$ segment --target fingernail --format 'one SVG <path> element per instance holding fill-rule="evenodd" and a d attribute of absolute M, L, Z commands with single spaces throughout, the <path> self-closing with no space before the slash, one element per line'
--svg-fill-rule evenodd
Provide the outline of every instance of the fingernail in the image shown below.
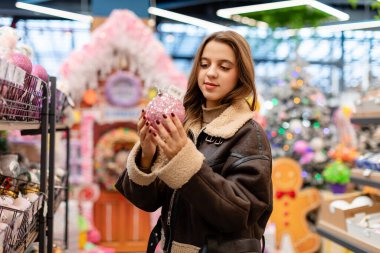
<path fill-rule="evenodd" d="M 149 133 L 151 133 L 151 130 L 149 130 Z"/>
<path fill-rule="evenodd" d="M 156 120 L 156 124 L 159 125 L 160 123 L 160 121 L 158 120 Z"/>
<path fill-rule="evenodd" d="M 143 116 L 143 119 L 146 120 L 146 118 L 147 117 Z"/>
<path fill-rule="evenodd" d="M 166 118 L 168 117 L 164 114 L 163 113 L 163 118 L 167 119 Z"/>
<path fill-rule="evenodd" d="M 145 111 L 146 110 L 142 109 L 142 112 L 145 113 Z"/>
<path fill-rule="evenodd" d="M 175 114 L 173 113 L 170 114 L 172 115 L 170 116 L 175 117 Z"/>
<path fill-rule="evenodd" d="M 156 137 L 158 135 L 155 133 L 153 133 L 154 137 Z"/>
<path fill-rule="evenodd" d="M 150 125 L 149 124 L 149 122 L 146 122 L 146 126 Z"/>

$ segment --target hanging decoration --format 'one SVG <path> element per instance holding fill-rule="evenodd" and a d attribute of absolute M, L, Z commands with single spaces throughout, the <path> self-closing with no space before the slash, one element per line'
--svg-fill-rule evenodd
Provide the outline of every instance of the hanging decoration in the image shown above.
<path fill-rule="evenodd" d="M 82 119 L 80 129 L 81 142 L 80 143 L 81 165 L 81 173 L 83 181 L 92 182 L 93 178 L 93 134 L 94 124 L 96 116 L 90 112 L 86 112 L 82 114 Z"/>
<path fill-rule="evenodd" d="M 106 133 L 100 138 L 95 147 L 94 153 L 95 163 L 95 178 L 98 183 L 104 188 L 110 190 L 114 189 L 114 184 L 117 180 L 120 175 L 125 169 L 126 164 L 129 151 L 133 146 L 135 142 L 137 142 L 139 138 L 137 134 L 134 130 L 127 128 L 116 128 Z"/>
<path fill-rule="evenodd" d="M 75 102 L 80 102 L 83 96 L 84 92 L 88 89 L 98 90 L 99 80 L 103 80 L 117 69 L 128 69 L 130 73 L 136 74 L 144 85 L 142 92 L 143 97 L 148 97 L 149 90 L 154 87 L 182 99 L 187 83 L 186 77 L 176 69 L 174 64 L 162 45 L 155 37 L 151 29 L 146 26 L 134 13 L 128 10 L 114 10 L 108 19 L 92 33 L 90 42 L 81 49 L 73 52 L 60 68 L 60 74 L 63 81 L 72 94 Z"/>
<path fill-rule="evenodd" d="M 93 89 L 89 89 L 85 91 L 83 97 L 83 102 L 88 105 L 91 106 L 95 104 L 98 100 L 96 91 Z"/>
<path fill-rule="evenodd" d="M 121 107 L 130 107 L 136 105 L 139 101 L 141 97 L 142 93 L 142 83 L 138 77 L 126 71 L 118 71 L 110 76 L 106 81 L 105 88 L 105 94 L 106 98 L 110 104 Z"/>

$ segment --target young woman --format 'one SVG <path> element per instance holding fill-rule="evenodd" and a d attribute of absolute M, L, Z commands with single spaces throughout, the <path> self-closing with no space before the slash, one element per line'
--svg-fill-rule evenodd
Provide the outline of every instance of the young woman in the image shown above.
<path fill-rule="evenodd" d="M 164 116 L 164 122 L 156 122 L 158 129 L 153 128 L 143 112 L 138 123 L 138 129 L 140 140 L 133 148 L 128 159 L 127 168 L 116 183 L 116 188 L 135 205 L 143 210 L 150 212 L 162 207 L 159 221 L 151 235 L 147 252 L 152 252 L 160 239 L 164 252 L 183 253 L 214 252 L 227 253 L 250 252 L 261 252 L 262 248 L 260 241 L 272 210 L 272 183 L 271 178 L 272 160 L 270 146 L 263 129 L 252 119 L 256 96 L 253 62 L 249 45 L 243 37 L 232 31 L 224 31 L 212 34 L 203 41 L 195 57 L 184 102 L 186 118 L 183 126 L 174 114 Z M 253 102 L 250 106 L 245 99 L 253 95 Z"/>

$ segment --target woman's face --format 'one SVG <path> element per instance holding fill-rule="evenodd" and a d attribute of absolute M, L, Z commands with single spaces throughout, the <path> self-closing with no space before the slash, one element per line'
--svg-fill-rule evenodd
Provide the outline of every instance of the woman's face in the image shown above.
<path fill-rule="evenodd" d="M 202 93 L 206 100 L 206 107 L 211 108 L 220 105 L 220 101 L 230 92 L 233 90 L 238 80 L 238 69 L 235 55 L 232 49 L 229 45 L 215 41 L 211 41 L 206 44 L 201 57 L 200 68 L 198 74 L 198 85 Z"/>

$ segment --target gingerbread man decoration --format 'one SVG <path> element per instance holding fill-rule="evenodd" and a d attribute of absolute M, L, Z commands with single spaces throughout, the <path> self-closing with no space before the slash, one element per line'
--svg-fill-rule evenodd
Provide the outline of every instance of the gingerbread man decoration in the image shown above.
<path fill-rule="evenodd" d="M 306 218 L 306 214 L 320 205 L 321 200 L 318 189 L 311 188 L 300 190 L 303 182 L 301 172 L 301 168 L 297 161 L 292 159 L 283 157 L 284 158 L 278 158 L 273 161 L 273 168 L 272 175 L 274 195 L 274 208 L 270 220 L 272 222 L 276 224 L 276 247 L 279 248 L 283 236 L 287 234 L 290 236 L 293 248 L 296 253 L 307 253 L 316 252 L 320 246 L 320 236 L 311 232 L 308 226 Z"/>

